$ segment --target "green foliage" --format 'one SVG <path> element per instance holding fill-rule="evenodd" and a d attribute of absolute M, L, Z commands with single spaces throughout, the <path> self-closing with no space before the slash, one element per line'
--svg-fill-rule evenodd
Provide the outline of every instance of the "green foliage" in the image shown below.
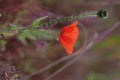
<path fill-rule="evenodd" d="M 40 30 L 36 29 L 36 28 L 40 22 L 42 20 L 48 17 L 46 15 L 45 17 L 39 18 L 33 21 L 29 28 L 27 28 L 19 30 L 17 38 L 23 42 L 25 43 L 25 39 L 27 38 L 32 40 L 41 39 L 51 40 L 56 39 L 56 35 L 60 32 L 51 30 L 39 29 Z"/>
<path fill-rule="evenodd" d="M 56 38 L 56 35 L 59 33 L 57 31 L 53 31 L 43 30 L 30 30 L 26 29 L 28 30 L 21 30 L 18 35 L 17 38 L 22 41 L 26 40 L 24 39 L 26 38 L 34 40 L 38 39 L 42 39 L 51 40 Z"/>
<path fill-rule="evenodd" d="M 18 29 L 15 25 L 11 24 L 7 27 L 8 32 L 9 31 L 14 31 Z"/>
<path fill-rule="evenodd" d="M 11 37 L 15 35 L 17 38 L 18 39 L 24 43 L 26 43 L 26 38 L 29 39 L 34 40 L 38 39 L 42 39 L 51 40 L 56 39 L 56 37 L 59 32 L 60 31 L 55 30 L 57 31 L 52 30 L 48 29 L 50 30 L 42 29 L 35 29 L 41 24 L 43 24 L 39 22 L 43 20 L 48 17 L 46 15 L 45 17 L 39 18 L 33 21 L 30 25 L 30 27 L 24 28 L 18 27 L 12 24 L 11 24 L 6 28 L 2 30 L 0 30 L 0 34 L 6 38 L 7 38 Z"/>
<path fill-rule="evenodd" d="M 30 29 L 34 29 L 35 28 L 39 25 L 40 21 L 41 21 L 47 18 L 49 16 L 44 16 L 46 17 L 39 18 L 34 20 L 30 26 Z"/>
<path fill-rule="evenodd" d="M 30 30 L 21 30 L 18 35 L 19 36 L 17 36 L 19 40 L 22 40 L 26 38 L 29 38 L 34 40 L 35 38 L 36 37 L 32 36 Z"/>

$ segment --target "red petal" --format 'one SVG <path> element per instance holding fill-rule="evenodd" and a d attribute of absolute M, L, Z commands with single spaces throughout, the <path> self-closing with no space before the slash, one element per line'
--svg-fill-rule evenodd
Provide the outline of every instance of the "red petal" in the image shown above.
<path fill-rule="evenodd" d="M 78 22 L 79 21 L 76 21 L 74 22 L 70 25 L 66 26 L 62 28 L 61 32 L 72 32 L 76 26 Z"/>
<path fill-rule="evenodd" d="M 65 42 L 61 37 L 59 40 L 61 43 L 61 44 L 65 49 L 67 53 L 68 54 L 72 54 L 73 48 L 73 44 L 69 44 Z"/>
<path fill-rule="evenodd" d="M 73 46 L 78 37 L 79 31 L 76 25 L 77 25 L 78 21 L 73 22 L 71 25 L 70 25 L 63 28 L 62 29 L 59 37 L 59 41 L 60 43 L 65 49 L 68 54 L 72 54 L 73 50 Z"/>

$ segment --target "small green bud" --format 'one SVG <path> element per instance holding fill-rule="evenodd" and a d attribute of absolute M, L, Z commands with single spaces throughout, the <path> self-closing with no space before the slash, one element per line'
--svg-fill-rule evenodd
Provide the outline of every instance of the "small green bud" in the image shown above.
<path fill-rule="evenodd" d="M 108 14 L 108 11 L 104 9 L 101 10 L 97 13 L 98 17 L 103 18 L 107 18 Z"/>

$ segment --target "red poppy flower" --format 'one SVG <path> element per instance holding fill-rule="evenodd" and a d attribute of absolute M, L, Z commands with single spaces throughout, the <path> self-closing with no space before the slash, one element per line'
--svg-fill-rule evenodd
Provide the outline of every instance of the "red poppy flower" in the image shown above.
<path fill-rule="evenodd" d="M 79 31 L 77 27 L 77 25 L 78 21 L 73 22 L 71 25 L 70 25 L 63 27 L 60 34 L 59 39 L 60 44 L 64 47 L 68 55 L 72 54 L 73 50 L 73 48 L 74 44 L 78 37 Z"/>

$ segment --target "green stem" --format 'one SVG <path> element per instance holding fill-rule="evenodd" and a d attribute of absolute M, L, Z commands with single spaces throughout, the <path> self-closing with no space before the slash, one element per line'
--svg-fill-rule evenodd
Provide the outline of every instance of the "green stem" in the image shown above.
<path fill-rule="evenodd" d="M 97 12 L 91 12 L 93 11 L 89 12 L 81 13 L 81 14 L 77 16 L 63 17 L 50 19 L 47 21 L 40 24 L 41 27 L 48 26 L 53 25 L 51 24 L 62 23 L 69 22 L 82 19 L 89 17 L 97 17 L 97 15 L 98 17 Z"/>

